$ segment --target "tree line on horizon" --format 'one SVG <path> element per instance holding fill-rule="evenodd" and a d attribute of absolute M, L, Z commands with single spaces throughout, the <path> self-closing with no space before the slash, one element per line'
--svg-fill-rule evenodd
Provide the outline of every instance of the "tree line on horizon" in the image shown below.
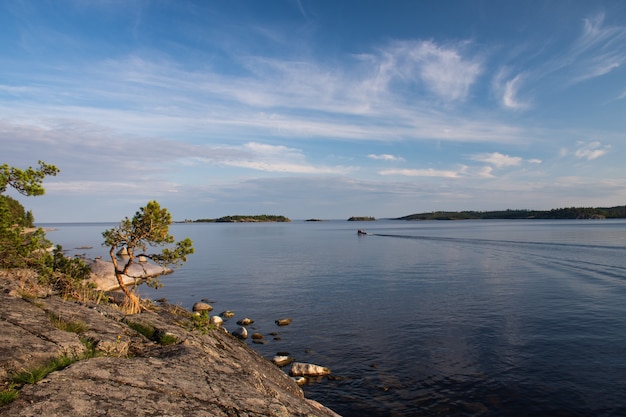
<path fill-rule="evenodd" d="M 586 219 L 597 219 L 626 218 L 626 206 L 604 207 L 595 208 L 583 207 L 578 207 L 560 208 L 548 210 L 510 209 L 498 211 L 439 211 L 424 213 L 413 214 L 393 219 L 396 220 L 459 220 L 482 219 Z"/>
<path fill-rule="evenodd" d="M 291 222 L 290 218 L 280 215 L 271 215 L 263 214 L 261 215 L 240 215 L 224 216 L 219 218 L 213 219 L 198 219 L 194 222 L 209 222 L 224 223 L 247 222 Z"/>

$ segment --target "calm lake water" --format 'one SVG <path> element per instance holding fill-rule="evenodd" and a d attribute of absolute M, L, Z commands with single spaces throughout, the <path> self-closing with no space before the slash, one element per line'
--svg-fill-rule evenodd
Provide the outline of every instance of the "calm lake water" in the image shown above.
<path fill-rule="evenodd" d="M 255 320 L 251 328 L 266 335 L 266 345 L 250 345 L 268 358 L 278 351 L 287 351 L 298 360 L 330 367 L 333 376 L 304 385 L 306 395 L 346 416 L 626 416 L 626 220 L 588 221 L 441 221 L 411 222 L 384 220 L 372 222 L 327 221 L 274 224 L 175 224 L 170 229 L 177 239 L 191 237 L 197 250 L 186 265 L 162 279 L 164 287 L 156 292 L 144 287 L 140 292 L 154 299 L 163 297 L 188 309 L 201 298 L 211 301 L 216 313 L 229 309 L 237 314 L 224 325 L 232 331 L 238 319 L 247 316 Z M 55 224 L 56 231 L 47 233 L 50 239 L 73 252 L 107 256 L 100 234 L 112 224 Z M 277 327 L 273 320 L 286 317 L 294 319 L 290 326 Z M 367 230 L 368 236 L 356 236 L 359 228 Z M 85 245 L 95 246 L 92 250 L 73 249 Z M 278 331 L 280 341 L 268 335 Z"/>

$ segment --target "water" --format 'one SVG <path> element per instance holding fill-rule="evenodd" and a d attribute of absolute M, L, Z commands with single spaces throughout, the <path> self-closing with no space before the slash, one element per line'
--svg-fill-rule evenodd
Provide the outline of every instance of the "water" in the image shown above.
<path fill-rule="evenodd" d="M 520 221 L 437 221 L 421 222 L 381 221 L 361 223 L 341 221 L 276 224 L 174 224 L 170 230 L 178 238 L 191 237 L 197 250 L 185 266 L 163 279 L 164 288 L 156 292 L 142 287 L 143 294 L 155 299 L 162 297 L 188 308 L 201 299 L 211 300 L 216 313 L 229 309 L 237 314 L 226 326 L 234 330 L 236 320 L 247 315 L 255 320 L 253 329 L 266 335 L 266 345 L 250 345 L 268 358 L 278 351 L 287 351 L 298 360 L 330 367 L 333 376 L 303 386 L 307 397 L 317 400 L 345 416 L 625 416 L 626 408 L 626 221 L 557 221 L 526 220 Z M 107 255 L 100 233 L 113 225 L 63 225 L 47 236 L 67 249 L 93 244 L 92 250 L 71 250 L 92 256 Z M 291 316 L 292 325 L 278 328 L 273 320 Z M 368 236 L 356 236 L 359 228 L 366 229 Z M 268 335 L 278 331 L 280 341 Z"/>

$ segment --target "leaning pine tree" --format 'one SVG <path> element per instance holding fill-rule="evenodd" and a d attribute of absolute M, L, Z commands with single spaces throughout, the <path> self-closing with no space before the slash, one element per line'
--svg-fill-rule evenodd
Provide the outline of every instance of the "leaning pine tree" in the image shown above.
<path fill-rule="evenodd" d="M 136 262 L 138 257 L 145 257 L 163 267 L 177 267 L 187 261 L 187 255 L 194 253 L 193 242 L 188 238 L 174 243 L 174 237 L 169 234 L 169 226 L 171 222 L 171 216 L 167 209 L 161 209 L 157 201 L 150 201 L 146 206 L 139 209 L 132 219 L 126 218 L 116 227 L 103 232 L 104 241 L 103 246 L 110 247 L 110 256 L 114 266 L 114 271 L 119 285 L 126 297 L 123 310 L 132 315 L 141 311 L 140 298 L 135 293 L 135 286 L 130 289 L 123 283 L 123 276 L 127 275 L 132 264 Z M 124 248 L 128 254 L 125 263 L 120 262 L 116 256 L 116 252 Z M 173 249 L 165 248 L 158 253 L 147 253 L 148 250 L 158 246 L 173 245 Z M 160 284 L 157 279 L 148 279 L 148 284 L 156 288 Z"/>

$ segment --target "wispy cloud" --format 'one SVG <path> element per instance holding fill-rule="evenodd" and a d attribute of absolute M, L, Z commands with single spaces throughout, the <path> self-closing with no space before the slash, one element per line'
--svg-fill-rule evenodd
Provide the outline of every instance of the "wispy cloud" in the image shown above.
<path fill-rule="evenodd" d="M 430 168 L 426 169 L 392 169 L 379 171 L 379 175 L 388 176 L 394 175 L 398 176 L 415 177 L 433 177 L 456 178 L 460 177 L 459 172 L 448 170 L 437 170 Z"/>
<path fill-rule="evenodd" d="M 393 161 L 398 161 L 402 162 L 406 160 L 405 159 L 401 157 L 389 154 L 369 154 L 367 157 L 374 160 Z"/>
<path fill-rule="evenodd" d="M 626 63 L 626 26 L 609 26 L 605 25 L 605 14 L 601 13 L 583 20 L 583 30 L 580 37 L 574 44 L 570 52 L 570 59 L 575 69 L 575 73 L 572 82 L 579 82 L 605 75 Z"/>
<path fill-rule="evenodd" d="M 589 143 L 578 142 L 579 147 L 575 150 L 574 154 L 577 158 L 581 159 L 592 160 L 596 159 L 606 154 L 610 150 L 611 146 L 609 145 L 603 145 L 598 141 L 594 141 Z"/>
<path fill-rule="evenodd" d="M 529 104 L 519 99 L 519 93 L 524 77 L 521 73 L 511 77 L 508 69 L 501 69 L 496 76 L 493 83 L 496 93 L 500 97 L 500 101 L 505 108 L 516 110 L 523 110 L 528 108 Z"/>
<path fill-rule="evenodd" d="M 242 145 L 242 150 L 247 151 L 248 157 L 244 159 L 233 160 L 229 159 L 217 162 L 224 165 L 251 169 L 261 171 L 300 174 L 344 174 L 350 172 L 352 168 L 340 166 L 321 166 L 308 163 L 304 155 L 300 150 L 283 146 L 276 146 L 252 142 Z"/>
<path fill-rule="evenodd" d="M 40 67 L 47 80 L 45 91 L 29 91 L 28 79 L 21 87 L 20 107 L 8 106 L 1 109 L 7 117 L 18 118 L 27 113 L 32 118 L 77 118 L 104 126 L 114 119 L 116 128 L 145 135 L 198 131 L 229 137 L 248 134 L 248 129 L 256 129 L 259 136 L 319 137 L 361 140 L 437 140 L 479 142 L 514 142 L 523 140 L 523 129 L 485 117 L 481 119 L 466 118 L 434 103 L 424 93 L 406 100 L 406 89 L 415 87 L 427 92 L 434 88 L 441 100 L 464 100 L 482 68 L 479 60 L 461 57 L 460 50 L 438 46 L 431 42 L 413 42 L 390 47 L 365 61 L 361 58 L 342 68 L 331 67 L 306 59 L 297 61 L 263 57 L 236 58 L 246 71 L 223 74 L 210 69 L 192 70 L 166 59 L 152 60 L 138 55 L 50 72 Z"/>
<path fill-rule="evenodd" d="M 377 79 L 381 80 L 384 85 L 391 85 L 397 81 L 417 83 L 440 99 L 447 102 L 462 101 L 466 99 L 472 86 L 483 71 L 482 58 L 475 56 L 463 56 L 463 52 L 468 47 L 467 43 L 443 46 L 431 41 L 416 40 L 418 41 L 399 41 L 392 43 L 385 48 L 378 58 L 378 66 Z"/>
<path fill-rule="evenodd" d="M 470 158 L 475 161 L 487 163 L 497 168 L 500 168 L 513 166 L 517 166 L 521 164 L 523 160 L 521 157 L 514 157 L 507 155 L 502 154 L 498 152 L 494 152 L 492 153 L 484 153 L 471 155 Z"/>

